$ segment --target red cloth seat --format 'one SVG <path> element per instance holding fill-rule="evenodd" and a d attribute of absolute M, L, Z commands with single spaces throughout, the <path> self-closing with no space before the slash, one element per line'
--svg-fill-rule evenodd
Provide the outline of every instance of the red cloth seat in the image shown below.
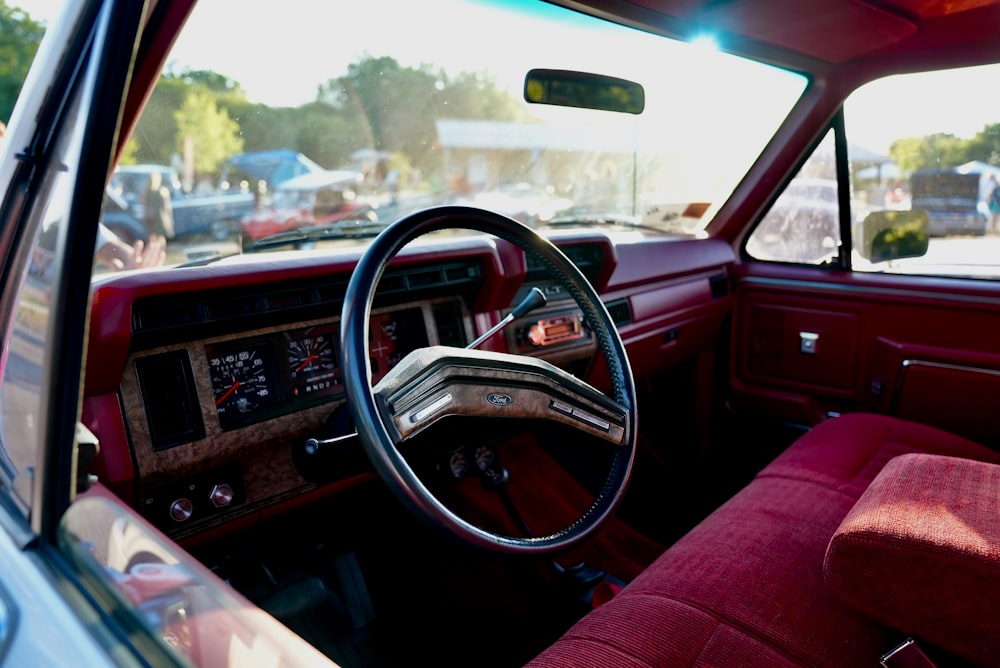
<path fill-rule="evenodd" d="M 830 539 L 870 483 L 890 459 L 909 452 L 930 453 L 1000 464 L 1000 454 L 970 441 L 933 428 L 885 416 L 849 413 L 816 426 L 771 463 L 747 486 L 666 551 L 618 595 L 583 618 L 529 665 L 536 667 L 681 666 L 832 666 L 877 665 L 879 657 L 905 636 L 902 632 L 883 626 L 839 598 L 824 582 L 824 559 Z"/>
<path fill-rule="evenodd" d="M 1000 666 L 1000 515 L 996 512 L 1000 490 L 1000 465 L 966 459 L 923 454 L 906 454 L 890 461 L 854 506 L 831 539 L 824 566 L 826 583 L 838 596 L 872 618 L 913 635 L 979 666 Z"/>

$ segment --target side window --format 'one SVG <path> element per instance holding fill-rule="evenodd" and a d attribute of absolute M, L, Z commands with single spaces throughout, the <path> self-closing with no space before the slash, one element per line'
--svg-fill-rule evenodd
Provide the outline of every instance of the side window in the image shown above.
<path fill-rule="evenodd" d="M 839 218 L 840 214 L 836 176 L 834 134 L 831 130 L 771 207 L 748 240 L 746 250 L 752 257 L 762 260 L 822 265 L 837 260 L 841 243 Z"/>
<path fill-rule="evenodd" d="M 845 103 L 845 120 L 848 137 L 872 150 L 873 160 L 851 162 L 850 170 L 853 187 L 868 193 L 866 207 L 851 211 L 855 222 L 853 268 L 864 271 L 1000 279 L 1000 190 L 995 189 L 1000 178 L 1000 112 L 989 100 L 1000 70 L 997 65 L 890 77 L 870 83 L 853 94 Z"/>
<path fill-rule="evenodd" d="M 1000 278 L 1000 136 L 1000 112 L 983 97 L 1000 75 L 1000 65 L 887 77 L 858 89 L 844 104 L 851 197 L 851 242 L 850 267 L 856 271 L 992 279 Z M 832 130 L 784 190 L 747 241 L 746 253 L 759 260 L 818 265 L 836 262 L 841 244 Z"/>

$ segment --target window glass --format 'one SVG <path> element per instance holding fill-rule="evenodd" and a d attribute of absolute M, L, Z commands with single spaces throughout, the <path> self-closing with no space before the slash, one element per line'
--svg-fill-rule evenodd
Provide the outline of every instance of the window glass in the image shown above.
<path fill-rule="evenodd" d="M 4 288 L 16 291 L 15 316 L 6 337 L 5 356 L 0 384 L 0 460 L 5 474 L 14 478 L 13 488 L 20 502 L 27 505 L 31 502 L 46 426 L 50 424 L 46 417 L 46 376 L 51 364 L 53 329 L 59 325 L 53 320 L 50 305 L 56 301 L 57 277 L 61 263 L 58 245 L 59 229 L 68 220 L 70 186 L 76 177 L 79 160 L 74 154 L 79 150 L 79 135 L 64 142 L 58 160 L 65 168 L 51 171 L 52 179 L 44 188 L 30 217 L 28 237 L 32 242 L 17 250 L 26 261 L 24 271 L 17 284 Z"/>
<path fill-rule="evenodd" d="M 749 255 L 760 260 L 814 264 L 824 264 L 834 261 L 838 256 L 841 239 L 839 219 L 840 215 L 835 163 L 834 134 L 831 130 L 768 211 L 747 241 L 746 250 Z"/>
<path fill-rule="evenodd" d="M 21 254 L 14 262 L 22 268 L 20 280 L 2 289 L 17 295 L 14 301 L 14 316 L 5 332 L 0 357 L 0 476 L 13 492 L 15 502 L 27 513 L 32 501 L 45 422 L 44 411 L 43 372 L 51 322 L 49 306 L 52 298 L 52 279 L 56 268 L 55 243 L 60 222 L 65 219 L 67 209 L 66 186 L 76 172 L 71 170 L 58 172 L 46 187 L 52 196 L 39 198 L 40 204 L 32 213 L 26 238 L 30 241 L 17 251 Z M 3 69 L 4 85 L 0 87 L 0 154 L 8 150 L 7 125 L 19 91 L 45 30 L 45 23 L 36 19 L 24 9 L 0 5 L 0 25 L 3 29 L 5 46 L 15 55 L 14 62 Z M 65 164 L 75 165 L 78 161 L 66 159 Z"/>
<path fill-rule="evenodd" d="M 103 223 L 124 243 L 119 258 L 138 248 L 136 263 L 97 262 L 95 273 L 270 249 L 261 240 L 298 229 L 322 227 L 344 236 L 340 243 L 366 243 L 380 228 L 412 211 L 436 204 L 467 204 L 489 208 L 538 227 L 607 224 L 646 226 L 646 233 L 687 234 L 700 232 L 758 155 L 805 87 L 804 77 L 697 46 L 653 36 L 543 3 L 375 0 L 351 5 L 338 14 L 336 38 L 331 41 L 327 7 L 307 0 L 287 0 L 279 13 L 259 2 L 244 2 L 235 13 L 229 3 L 207 0 L 194 9 L 111 180 Z M 640 83 L 645 88 L 645 111 L 639 115 L 525 103 L 524 76 L 534 67 L 599 73 Z M 158 172 L 163 191 L 149 202 L 150 176 Z M 731 103 L 740 98 L 756 100 L 752 108 Z"/>
<path fill-rule="evenodd" d="M 1000 278 L 1000 153 L 1000 115 L 982 94 L 1000 74 L 1000 65 L 887 77 L 859 89 L 844 104 L 850 180 L 851 268 L 861 271 L 985 278 Z M 833 134 L 832 130 L 782 193 L 748 239 L 745 251 L 755 259 L 820 265 L 838 262 L 841 240 L 834 162 Z M 947 104 L 930 104 L 928 100 L 946 100 Z"/>
<path fill-rule="evenodd" d="M 850 164 L 852 186 L 860 196 L 852 208 L 854 252 L 852 263 L 855 269 L 867 271 L 987 278 L 1000 278 L 1000 231 L 997 224 L 1000 200 L 990 204 L 1000 172 L 1000 116 L 994 91 L 1000 72 L 1000 65 L 889 77 L 872 83 L 854 93 L 845 104 L 846 130 L 851 142 L 866 149 L 863 155 L 853 157 Z"/>

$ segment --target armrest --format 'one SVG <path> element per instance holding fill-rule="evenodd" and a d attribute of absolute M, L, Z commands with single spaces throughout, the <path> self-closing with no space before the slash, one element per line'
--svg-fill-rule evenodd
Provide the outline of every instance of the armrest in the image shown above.
<path fill-rule="evenodd" d="M 831 539 L 824 561 L 824 580 L 837 596 L 877 621 L 980 664 L 1000 665 L 1000 508 L 1000 466 L 966 459 L 922 454 L 906 454 L 892 459 L 867 488 Z"/>

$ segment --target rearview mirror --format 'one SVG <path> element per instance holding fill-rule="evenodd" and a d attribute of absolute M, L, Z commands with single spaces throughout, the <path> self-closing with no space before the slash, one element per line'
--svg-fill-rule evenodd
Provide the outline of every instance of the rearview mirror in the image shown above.
<path fill-rule="evenodd" d="M 526 75 L 524 89 L 524 99 L 530 103 L 546 104 L 636 114 L 640 114 L 644 110 L 645 96 L 643 87 L 637 83 L 614 77 L 590 73 L 563 70 L 533 69 Z"/>
<path fill-rule="evenodd" d="M 921 209 L 911 210 L 883 210 L 870 212 L 862 222 L 860 231 L 855 236 L 855 246 L 860 255 L 871 262 L 880 262 L 903 258 L 920 257 L 927 253 L 929 241 L 929 218 L 927 212 Z"/>

